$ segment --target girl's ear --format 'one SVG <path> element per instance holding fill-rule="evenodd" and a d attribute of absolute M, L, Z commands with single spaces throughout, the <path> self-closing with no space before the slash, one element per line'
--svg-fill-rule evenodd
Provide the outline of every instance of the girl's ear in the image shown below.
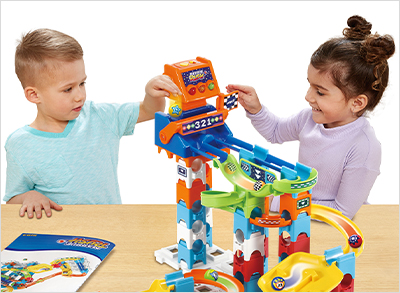
<path fill-rule="evenodd" d="M 368 103 L 368 97 L 364 94 L 362 94 L 352 99 L 351 105 L 351 109 L 353 113 L 358 113 L 363 111 L 367 105 Z"/>
<path fill-rule="evenodd" d="M 27 87 L 24 89 L 24 93 L 26 98 L 29 102 L 36 104 L 39 104 L 40 102 L 40 98 L 39 98 L 37 89 L 34 87 Z"/>

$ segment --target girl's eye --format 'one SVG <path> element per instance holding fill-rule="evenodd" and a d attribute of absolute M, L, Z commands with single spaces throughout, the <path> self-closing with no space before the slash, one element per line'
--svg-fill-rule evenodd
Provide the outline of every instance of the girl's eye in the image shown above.
<path fill-rule="evenodd" d="M 72 87 L 69 88 L 63 91 L 66 92 L 70 92 L 72 89 Z"/>
<path fill-rule="evenodd" d="M 87 83 L 85 81 L 81 83 L 80 86 L 83 86 Z"/>
<path fill-rule="evenodd" d="M 318 89 L 317 92 L 317 93 L 319 96 L 323 96 L 325 94 L 321 93 Z"/>

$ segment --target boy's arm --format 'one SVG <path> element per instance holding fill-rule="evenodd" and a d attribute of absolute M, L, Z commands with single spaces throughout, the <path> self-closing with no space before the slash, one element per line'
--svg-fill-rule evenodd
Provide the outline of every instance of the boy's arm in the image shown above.
<path fill-rule="evenodd" d="M 62 207 L 48 198 L 42 194 L 34 190 L 32 190 L 25 193 L 20 194 L 13 197 L 6 203 L 9 204 L 22 204 L 20 211 L 20 216 L 23 217 L 26 211 L 29 218 L 33 218 L 35 212 L 38 219 L 42 217 L 42 208 L 48 217 L 52 216 L 51 208 L 59 211 L 62 210 Z"/>
<path fill-rule="evenodd" d="M 165 75 L 160 75 L 151 79 L 147 84 L 145 88 L 146 93 L 144 99 L 140 104 L 139 115 L 137 120 L 137 124 L 138 123 L 152 119 L 154 119 L 155 113 L 159 111 L 164 111 L 166 102 L 165 101 L 165 97 L 167 97 L 171 94 L 169 93 L 181 95 L 179 88 L 173 83 L 169 76 Z"/>

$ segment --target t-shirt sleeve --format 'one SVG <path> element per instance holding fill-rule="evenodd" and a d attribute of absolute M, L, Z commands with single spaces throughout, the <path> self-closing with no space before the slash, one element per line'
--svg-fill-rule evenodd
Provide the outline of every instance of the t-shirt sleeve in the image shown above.
<path fill-rule="evenodd" d="M 9 201 L 12 197 L 29 191 L 34 189 L 34 184 L 25 171 L 22 166 L 14 156 L 8 151 L 6 155 L 7 164 L 6 177 L 6 186 L 5 195 L 3 199 L 5 202 Z"/>
<path fill-rule="evenodd" d="M 139 115 L 139 109 L 140 105 L 139 101 L 134 103 L 130 103 L 118 104 L 114 103 L 110 104 L 107 103 L 93 104 L 92 105 L 97 114 L 107 127 L 109 127 L 113 133 L 114 133 L 119 137 L 126 135 L 132 135 Z"/>
<path fill-rule="evenodd" d="M 296 114 L 289 117 L 282 118 L 277 116 L 271 113 L 264 105 L 261 110 L 256 114 L 251 114 L 247 112 L 247 116 L 251 121 L 252 124 L 259 133 L 267 140 L 272 143 L 282 143 L 288 141 L 292 141 L 299 140 L 299 135 L 304 126 L 306 122 L 307 116 L 307 111 L 306 109 Z"/>

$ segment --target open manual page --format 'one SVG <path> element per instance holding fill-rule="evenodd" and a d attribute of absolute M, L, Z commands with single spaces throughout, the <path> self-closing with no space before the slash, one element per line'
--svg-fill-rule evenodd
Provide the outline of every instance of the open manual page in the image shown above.
<path fill-rule="evenodd" d="M 77 291 L 90 275 L 112 250 L 115 244 L 105 240 L 88 237 L 23 233 L 6 248 L 1 253 L 1 292 L 10 292 L 18 289 L 22 292 L 72 292 Z"/>

